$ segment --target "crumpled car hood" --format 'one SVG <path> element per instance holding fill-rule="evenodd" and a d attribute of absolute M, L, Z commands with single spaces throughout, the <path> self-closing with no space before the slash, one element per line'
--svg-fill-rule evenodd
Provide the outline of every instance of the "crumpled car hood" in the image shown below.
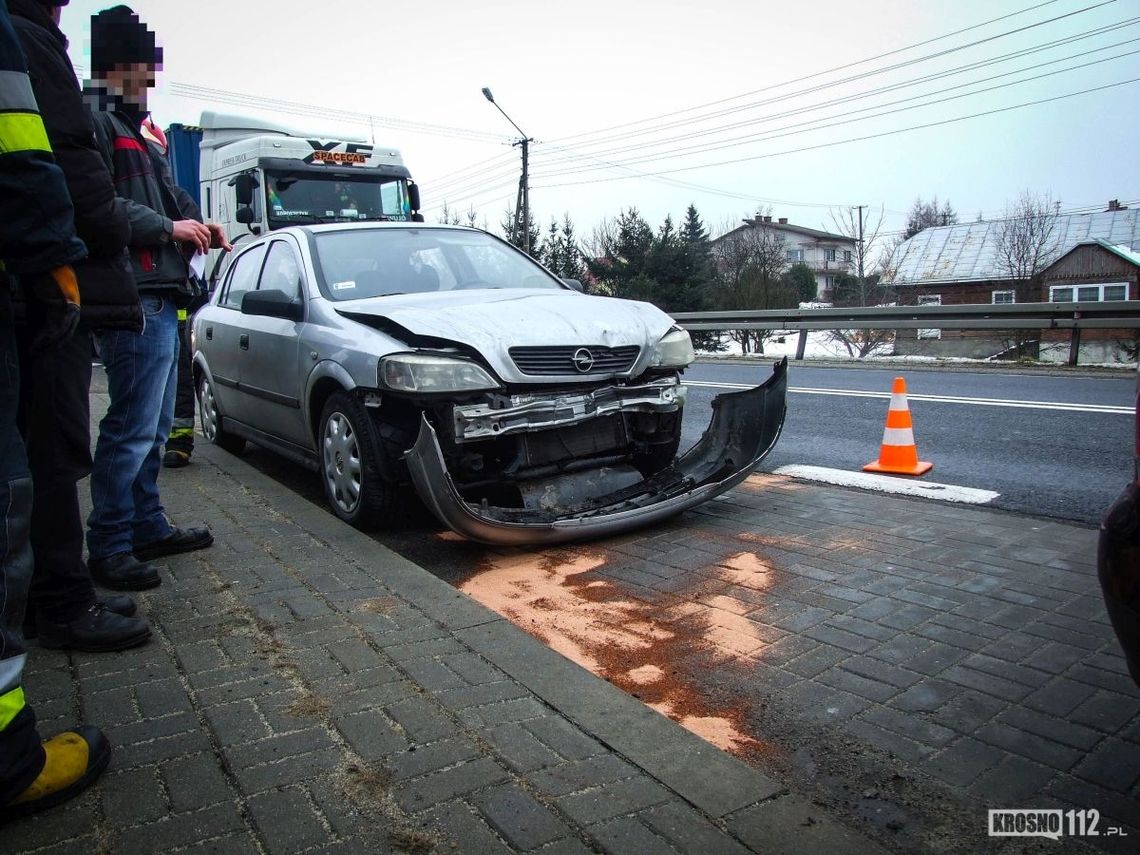
<path fill-rule="evenodd" d="M 472 540 L 499 545 L 531 545 L 559 543 L 611 535 L 661 521 L 723 493 L 746 478 L 774 446 L 782 430 L 786 411 L 787 359 L 773 366 L 772 374 L 761 386 L 714 397 L 712 420 L 699 441 L 664 470 L 631 485 L 624 485 L 584 500 L 577 496 L 569 506 L 526 510 L 469 503 L 461 496 L 447 469 L 436 432 L 425 416 L 416 443 L 405 455 L 412 481 L 422 500 L 446 526 Z"/>
<path fill-rule="evenodd" d="M 505 289 L 501 290 L 469 290 L 383 297 L 337 303 L 337 312 L 355 319 L 383 318 L 415 335 L 462 343 L 478 351 L 504 379 L 520 379 L 506 352 L 510 347 L 567 345 L 616 347 L 633 344 L 642 347 L 642 357 L 634 367 L 635 374 L 648 357 L 648 350 L 675 325 L 671 317 L 649 303 L 587 295 L 571 291 Z"/>

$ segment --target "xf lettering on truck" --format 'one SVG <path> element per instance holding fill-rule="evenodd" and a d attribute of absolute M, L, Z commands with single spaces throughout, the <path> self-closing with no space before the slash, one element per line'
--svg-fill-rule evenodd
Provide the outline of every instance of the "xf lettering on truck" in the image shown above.
<path fill-rule="evenodd" d="M 312 154 L 303 161 L 307 163 L 322 163 L 336 165 L 358 165 L 367 163 L 368 157 L 372 152 L 373 146 L 353 143 L 344 144 L 344 151 L 333 151 L 334 148 L 342 144 L 335 142 L 325 143 L 315 140 L 308 140 L 314 150 Z"/>

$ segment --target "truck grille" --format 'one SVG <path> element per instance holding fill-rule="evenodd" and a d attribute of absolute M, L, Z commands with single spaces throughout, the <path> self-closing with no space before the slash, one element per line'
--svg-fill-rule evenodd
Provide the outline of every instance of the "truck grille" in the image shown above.
<path fill-rule="evenodd" d="M 516 366 L 523 374 L 543 376 L 607 374 L 627 371 L 634 363 L 640 352 L 640 346 L 632 345 L 613 348 L 598 346 L 559 346 L 515 347 L 508 350 Z"/>

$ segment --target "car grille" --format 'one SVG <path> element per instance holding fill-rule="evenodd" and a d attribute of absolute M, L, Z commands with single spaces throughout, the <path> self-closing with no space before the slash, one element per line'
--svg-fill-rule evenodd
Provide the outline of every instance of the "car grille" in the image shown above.
<path fill-rule="evenodd" d="M 613 348 L 594 346 L 515 347 L 508 350 L 516 366 L 522 373 L 541 376 L 560 375 L 585 375 L 619 373 L 629 370 L 639 355 L 640 346 L 632 345 Z"/>

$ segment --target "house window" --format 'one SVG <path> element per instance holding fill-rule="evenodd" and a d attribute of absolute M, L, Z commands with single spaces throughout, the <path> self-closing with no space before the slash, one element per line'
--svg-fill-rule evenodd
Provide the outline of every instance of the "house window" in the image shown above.
<path fill-rule="evenodd" d="M 787 252 L 787 260 L 790 264 L 804 261 L 804 251 L 801 249 L 789 249 Z"/>
<path fill-rule="evenodd" d="M 1073 286 L 1074 285 L 1050 286 L 1050 302 L 1092 302 L 1128 300 L 1128 283 L 1107 283 L 1105 284 Z"/>
<path fill-rule="evenodd" d="M 1012 304 L 1016 302 L 1014 290 L 1001 290 L 992 292 L 992 304 Z"/>
<path fill-rule="evenodd" d="M 942 302 L 941 295 L 918 295 L 917 302 L 918 306 L 931 305 L 941 305 Z M 940 329 L 917 329 L 917 339 L 941 339 L 941 333 Z"/>
<path fill-rule="evenodd" d="M 852 261 L 852 252 L 849 250 L 844 250 L 844 262 L 849 263 Z"/>
<path fill-rule="evenodd" d="M 825 261 L 832 262 L 836 261 L 836 257 L 837 251 L 833 248 L 824 248 L 824 257 Z"/>

